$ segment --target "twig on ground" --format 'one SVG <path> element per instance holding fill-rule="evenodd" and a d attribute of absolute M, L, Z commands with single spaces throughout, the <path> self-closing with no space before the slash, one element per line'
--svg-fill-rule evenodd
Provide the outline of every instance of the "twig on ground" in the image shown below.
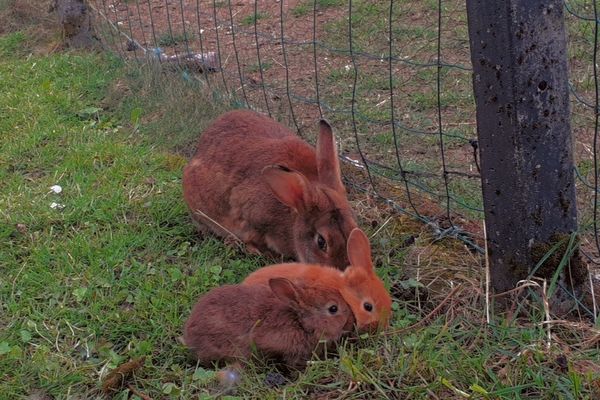
<path fill-rule="evenodd" d="M 502 297 L 515 292 L 520 291 L 528 287 L 540 287 L 540 285 L 536 282 L 528 280 L 523 280 L 518 282 L 516 287 L 507 291 L 491 295 L 492 298 Z"/>
<path fill-rule="evenodd" d="M 542 292 L 543 305 L 545 313 L 545 321 L 543 321 L 543 322 L 551 320 L 550 319 L 550 310 L 548 298 L 547 293 L 547 283 L 545 279 L 544 278 Z M 547 340 L 546 345 L 547 349 L 550 349 L 551 345 L 551 341 L 552 337 L 551 332 L 551 324 L 546 324 L 547 326 Z"/>
<path fill-rule="evenodd" d="M 592 302 L 594 318 L 594 324 L 598 323 L 597 322 L 598 316 L 598 312 L 595 294 L 594 286 L 594 282 L 591 270 L 589 268 L 589 264 L 588 266 L 588 275 L 590 286 L 590 293 L 592 298 Z"/>
<path fill-rule="evenodd" d="M 484 252 L 485 262 L 485 299 L 486 317 L 486 321 L 489 326 L 490 323 L 490 289 L 489 291 L 490 285 L 490 268 L 488 248 L 487 235 L 485 221 L 483 221 L 484 248 L 485 254 Z"/>
<path fill-rule="evenodd" d="M 372 234 L 370 238 L 373 239 L 387 224 L 391 221 L 393 217 L 391 216 L 389 217 L 388 217 L 384 223 Z"/>

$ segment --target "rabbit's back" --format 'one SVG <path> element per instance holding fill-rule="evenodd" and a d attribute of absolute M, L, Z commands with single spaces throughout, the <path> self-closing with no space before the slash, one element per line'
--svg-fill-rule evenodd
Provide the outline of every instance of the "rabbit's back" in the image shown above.
<path fill-rule="evenodd" d="M 248 351 L 244 346 L 239 346 L 240 338 L 247 329 L 248 322 L 256 317 L 257 306 L 261 296 L 266 290 L 259 288 L 250 290 L 231 285 L 227 285 L 212 290 L 200 298 L 193 308 L 190 316 L 184 325 L 184 344 L 194 352 L 201 364 L 208 364 L 213 361 L 241 358 L 248 356 Z M 240 297 L 244 299 L 243 303 L 239 301 Z"/>
<path fill-rule="evenodd" d="M 231 237 L 230 232 L 249 246 L 268 255 L 271 249 L 265 238 L 265 234 L 275 232 L 275 237 L 292 237 L 292 218 L 289 209 L 275 197 L 262 176 L 263 167 L 270 165 L 281 165 L 301 171 L 309 179 L 318 179 L 315 149 L 300 139 L 286 128 L 271 119 L 249 110 L 236 110 L 223 115 L 201 134 L 196 153 L 184 169 L 183 176 L 183 194 L 194 219 L 199 222 L 198 228 L 205 231 L 206 224 L 222 237 Z M 284 254 L 291 255 L 294 251 L 290 240 L 287 249 L 279 249 Z"/>
<path fill-rule="evenodd" d="M 317 264 L 293 263 L 283 263 L 281 264 L 276 264 L 263 267 L 249 274 L 242 283 L 244 285 L 268 285 L 269 279 L 276 277 L 282 277 L 304 285 L 312 286 L 319 285 L 339 289 L 343 287 L 345 283 L 344 279 L 343 272 L 336 268 Z"/>
<path fill-rule="evenodd" d="M 261 114 L 248 110 L 234 110 L 221 116 L 202 133 L 193 160 L 200 160 L 205 167 L 215 166 L 216 169 L 223 169 L 230 172 L 230 176 L 238 175 L 238 179 L 246 179 L 260 175 L 261 170 L 267 165 L 280 164 L 303 173 L 310 179 L 317 179 L 317 171 L 315 149 L 281 124 Z"/>
<path fill-rule="evenodd" d="M 254 347 L 262 355 L 268 358 L 283 362 L 289 365 L 296 364 L 296 360 L 308 359 L 318 340 L 305 333 L 297 319 L 297 315 L 285 304 L 275 297 L 268 286 L 258 286 L 226 285 L 212 290 L 199 299 L 184 327 L 184 343 L 195 355 L 202 365 L 209 365 L 213 362 L 227 361 L 250 358 Z"/>

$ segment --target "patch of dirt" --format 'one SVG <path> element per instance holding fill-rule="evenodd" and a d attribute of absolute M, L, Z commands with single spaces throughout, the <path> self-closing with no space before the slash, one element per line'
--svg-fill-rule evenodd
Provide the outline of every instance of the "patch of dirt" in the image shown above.
<path fill-rule="evenodd" d="M 42 0 L 34 2 L 26 0 L 8 0 L 5 6 L 0 9 L 0 35 L 27 29 L 34 25 L 38 26 L 41 25 L 46 28 L 52 28 L 56 21 L 49 12 L 51 0 Z"/>
<path fill-rule="evenodd" d="M 39 389 L 35 389 L 25 398 L 28 400 L 52 400 L 55 398 L 54 397 L 50 395 L 43 390 Z"/>

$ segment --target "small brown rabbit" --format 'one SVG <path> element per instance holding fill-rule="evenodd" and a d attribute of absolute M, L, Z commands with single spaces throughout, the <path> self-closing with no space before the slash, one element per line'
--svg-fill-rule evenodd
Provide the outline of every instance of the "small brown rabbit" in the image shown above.
<path fill-rule="evenodd" d="M 249 251 L 311 263 L 331 265 L 343 269 L 347 266 L 346 242 L 351 230 L 357 226 L 342 181 L 334 136 L 328 123 L 321 119 L 316 150 L 279 123 L 261 114 L 248 110 L 236 110 L 224 114 L 217 119 L 201 134 L 196 153 L 185 168 L 183 174 L 183 188 L 184 198 L 199 229 L 203 232 L 209 230 L 223 237 L 240 239 Z"/>
<path fill-rule="evenodd" d="M 352 329 L 354 319 L 349 307 L 335 289 L 297 286 L 285 278 L 269 279 L 268 285 L 228 285 L 213 289 L 198 301 L 184 327 L 184 343 L 195 353 L 201 365 L 208 366 L 212 363 L 222 361 L 231 362 L 250 358 L 253 349 L 266 358 L 281 362 L 291 368 L 302 369 L 322 340 L 331 345 Z"/>

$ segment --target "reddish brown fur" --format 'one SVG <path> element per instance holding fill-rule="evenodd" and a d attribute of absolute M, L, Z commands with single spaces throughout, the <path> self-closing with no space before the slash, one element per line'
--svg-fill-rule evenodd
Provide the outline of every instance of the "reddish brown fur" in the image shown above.
<path fill-rule="evenodd" d="M 262 268 L 252 273 L 242 283 L 246 285 L 267 285 L 269 280 L 275 277 L 284 277 L 295 283 L 308 286 L 317 285 L 337 289 L 351 308 L 359 331 L 369 331 L 379 328 L 385 328 L 388 324 L 391 311 L 391 298 L 382 281 L 376 275 L 371 258 L 370 245 L 367 236 L 358 227 L 352 231 L 348 240 L 348 255 L 351 265 L 342 272 L 334 268 L 311 264 L 290 263 L 273 265 Z M 373 307 L 371 311 L 365 310 L 365 303 L 370 303 Z"/>
<path fill-rule="evenodd" d="M 224 228 L 243 241 L 249 250 L 307 262 L 324 264 L 344 268 L 348 263 L 346 255 L 346 242 L 351 230 L 357 226 L 347 199 L 340 175 L 334 138 L 329 125 L 322 121 L 317 151 L 282 125 L 265 116 L 249 110 L 235 110 L 222 115 L 201 135 L 196 153 L 184 170 L 183 177 L 184 198 L 200 230 L 210 230 L 223 237 L 232 236 Z M 326 251 L 320 250 L 317 243 L 317 233 L 328 243 Z M 204 217 L 202 213 L 218 224 Z"/>
<path fill-rule="evenodd" d="M 322 338 L 332 345 L 353 327 L 354 319 L 351 310 L 336 290 L 319 287 L 303 287 L 295 285 L 282 277 L 269 281 L 271 287 L 263 285 L 248 286 L 238 285 L 228 285 L 213 289 L 198 301 L 184 327 L 184 342 L 194 353 L 201 364 L 207 366 L 214 362 L 248 359 L 254 347 L 261 356 L 279 361 L 292 368 L 303 368 Z M 335 315 L 329 314 L 329 306 L 336 304 L 338 309 Z"/>

